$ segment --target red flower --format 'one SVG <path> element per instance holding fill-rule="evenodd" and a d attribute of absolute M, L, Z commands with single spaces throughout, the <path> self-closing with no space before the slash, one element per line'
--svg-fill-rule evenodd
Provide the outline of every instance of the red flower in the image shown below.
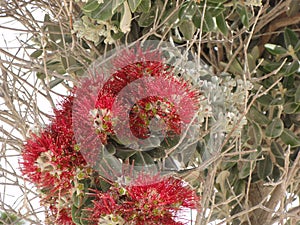
<path fill-rule="evenodd" d="M 128 198 L 123 204 L 126 209 L 129 213 L 124 215 L 127 221 L 135 214 L 135 220 L 137 225 L 146 224 L 169 224 L 178 216 L 177 213 L 181 211 L 183 207 L 195 209 L 199 200 L 194 191 L 180 180 L 172 177 L 164 178 L 159 178 L 158 176 L 142 175 L 130 186 L 126 188 L 127 192 Z"/>
<path fill-rule="evenodd" d="M 110 214 L 117 214 L 121 207 L 118 204 L 119 193 L 115 190 L 112 189 L 112 191 L 104 193 L 100 192 L 97 192 L 96 196 L 97 198 L 98 199 L 94 201 L 93 218 L 99 218 L 102 216 Z"/>
<path fill-rule="evenodd" d="M 69 225 L 75 225 L 75 224 L 72 219 L 71 214 L 71 209 L 69 208 L 64 208 L 58 209 L 55 207 L 51 206 L 50 209 L 53 215 L 54 219 L 55 220 L 56 224 Z M 53 223 L 55 221 L 50 221 Z"/>
<path fill-rule="evenodd" d="M 196 209 L 199 200 L 194 191 L 190 188 L 182 181 L 171 177 L 165 178 L 161 178 L 158 176 L 153 176 L 142 174 L 132 184 L 126 187 L 115 186 L 111 187 L 109 191 L 105 193 L 98 191 L 96 191 L 94 203 L 94 208 L 89 210 L 93 212 L 93 218 L 98 221 L 108 215 L 113 215 L 117 218 L 120 218 L 129 224 L 138 225 L 150 225 L 154 224 L 173 225 L 181 225 L 184 223 L 176 222 L 176 218 L 178 218 L 178 213 L 184 208 Z"/>
<path fill-rule="evenodd" d="M 103 74 L 98 74 L 98 71 L 96 70 L 89 73 L 95 74 L 94 73 L 98 76 L 91 76 L 83 79 L 74 91 L 75 95 L 73 106 L 73 123 L 74 135 L 80 151 L 88 164 L 92 167 L 99 162 L 102 153 L 101 151 L 103 144 L 106 144 L 107 140 L 107 136 L 112 132 L 111 128 L 112 126 L 110 118 L 110 114 L 109 110 L 105 109 L 96 109 L 95 106 L 97 99 L 99 91 L 105 82 L 105 78 Z"/>
<path fill-rule="evenodd" d="M 125 145 L 119 137 L 124 138 L 129 144 L 141 141 L 131 138 L 132 134 L 138 139 L 146 139 L 155 131 L 161 132 L 167 135 L 180 135 L 183 129 L 187 128 L 198 108 L 197 92 L 193 90 L 188 83 L 174 75 L 171 67 L 164 64 L 157 51 L 151 52 L 143 52 L 139 47 L 136 52 L 130 51 L 112 63 L 115 70 L 109 78 L 105 78 L 105 74 L 99 74 L 96 67 L 96 76 L 83 80 L 82 84 L 74 89 L 74 94 L 66 98 L 54 112 L 50 125 L 38 135 L 32 135 L 25 145 L 22 154 L 22 173 L 38 186 L 42 194 L 42 203 L 49 207 L 53 214 L 57 215 L 56 222 L 65 225 L 73 224 L 71 213 L 72 195 L 75 189 L 73 181 L 77 172 L 88 164 L 95 167 L 103 155 L 102 145 L 113 142 L 110 138 Z M 82 212 L 93 217 L 85 219 L 89 222 L 101 223 L 110 220 L 118 220 L 136 225 L 153 224 L 182 225 L 175 221 L 183 207 L 195 209 L 198 199 L 194 192 L 182 181 L 171 177 L 163 178 L 142 174 L 132 184 L 124 187 L 112 186 L 107 192 L 95 191 L 93 204 L 93 208 Z M 157 124 L 152 124 L 155 119 L 163 123 Z M 61 196 L 67 201 L 61 203 Z"/>
<path fill-rule="evenodd" d="M 40 136 L 33 134 L 31 138 L 27 140 L 27 141 L 22 152 L 22 160 L 21 165 L 23 174 L 28 176 L 30 180 L 39 186 L 47 187 L 54 183 L 55 178 L 46 171 L 50 171 L 54 169 L 53 166 L 49 163 L 52 157 L 50 154 L 49 149 L 57 148 L 55 144 L 50 131 L 46 130 L 40 134 Z"/>
<path fill-rule="evenodd" d="M 80 143 L 82 151 L 86 151 L 86 155 L 93 160 L 96 153 L 92 153 L 93 149 L 99 149 L 101 144 L 106 144 L 108 140 L 111 136 L 123 137 L 130 142 L 136 142 L 130 137 L 126 137 L 132 135 L 139 139 L 145 139 L 151 134 L 150 121 L 155 118 L 161 121 L 166 125 L 161 131 L 168 135 L 175 134 L 179 136 L 192 120 L 198 109 L 199 103 L 197 99 L 198 93 L 185 81 L 174 74 L 171 67 L 164 63 L 159 51 L 143 50 L 139 45 L 136 49 L 132 49 L 120 51 L 108 64 L 112 64 L 111 68 L 106 68 L 102 69 L 102 66 L 96 65 L 90 73 L 94 75 L 89 79 L 84 79 L 76 90 L 75 107 L 76 114 L 74 122 L 76 140 Z M 97 143 L 96 135 L 99 139 L 102 143 Z"/>
<path fill-rule="evenodd" d="M 107 81 L 99 92 L 95 107 L 101 110 L 105 109 L 110 111 L 111 118 L 115 119 L 115 127 L 123 127 L 124 129 L 121 134 L 128 135 L 126 123 L 126 118 L 129 117 L 130 124 L 130 128 L 136 138 L 143 138 L 149 137 L 149 121 L 155 117 L 164 121 L 166 125 L 165 133 L 172 132 L 179 135 L 183 127 L 190 123 L 198 108 L 197 92 L 193 90 L 188 83 L 181 79 L 175 77 L 172 73 L 169 67 L 158 61 L 143 61 L 128 65 L 114 73 L 111 78 Z M 111 123 L 109 129 L 112 130 Z"/>
<path fill-rule="evenodd" d="M 71 115 L 73 96 L 70 96 L 61 104 L 62 108 L 54 110 L 55 116 L 52 120 L 52 123 L 39 135 L 34 135 L 29 139 L 27 141 L 22 152 L 22 162 L 21 162 L 23 174 L 28 176 L 31 181 L 37 184 L 38 187 L 43 188 L 50 188 L 54 190 L 65 190 L 71 186 L 71 181 L 74 175 L 77 166 L 84 166 L 85 162 L 80 152 L 79 152 L 74 149 L 75 145 L 74 135 L 72 129 L 72 117 Z"/>
<path fill-rule="evenodd" d="M 112 62 L 114 71 L 111 71 L 114 73 L 115 71 L 125 67 L 129 65 L 130 64 L 135 64 L 139 62 L 147 62 L 145 61 L 154 62 L 163 62 L 162 53 L 156 46 L 150 46 L 147 48 L 143 49 L 140 45 L 141 44 L 136 44 L 138 45 L 128 48 L 126 48 L 118 52 L 114 58 Z"/>
<path fill-rule="evenodd" d="M 33 134 L 24 146 L 22 153 L 21 169 L 23 174 L 27 176 L 31 182 L 35 183 L 40 190 L 42 201 L 46 205 L 50 205 L 54 209 L 58 203 L 61 195 L 65 197 L 71 195 L 72 183 L 77 168 L 84 167 L 86 163 L 80 152 L 76 148 L 72 124 L 72 106 L 73 96 L 68 96 L 61 104 L 61 109 L 54 109 L 54 117 L 53 117 L 50 125 L 39 135 Z M 60 214 L 60 221 L 68 221 L 66 215 L 69 214 L 63 211 Z M 65 225 L 70 224 L 66 222 Z"/>

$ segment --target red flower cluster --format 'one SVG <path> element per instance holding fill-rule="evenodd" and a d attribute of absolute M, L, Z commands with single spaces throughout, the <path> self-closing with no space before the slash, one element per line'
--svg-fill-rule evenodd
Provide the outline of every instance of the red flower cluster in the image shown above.
<path fill-rule="evenodd" d="M 102 192 L 96 191 L 94 203 L 94 208 L 89 210 L 94 213 L 92 217 L 95 222 L 110 220 L 114 220 L 120 224 L 145 225 L 152 225 L 156 224 L 169 225 L 182 225 L 182 222 L 177 222 L 178 214 L 184 207 L 191 209 L 196 209 L 199 199 L 196 195 L 195 192 L 182 181 L 172 177 L 164 178 L 142 174 L 130 185 L 126 187 L 115 186 L 111 187 L 109 191 L 104 193 Z M 106 215 L 112 215 L 109 217 Z"/>
<path fill-rule="evenodd" d="M 54 109 L 54 116 L 52 119 L 51 123 L 40 135 L 32 134 L 32 137 L 26 143 L 22 152 L 22 161 L 20 161 L 22 173 L 28 177 L 30 181 L 37 185 L 42 194 L 42 201 L 46 203 L 51 202 L 53 211 L 60 200 L 61 196 L 69 195 L 72 184 L 75 174 L 76 168 L 80 168 L 86 165 L 86 163 L 80 152 L 75 150 L 76 143 L 74 137 L 72 126 L 72 108 L 73 96 L 69 96 L 65 101 L 61 103 L 61 109 Z M 60 220 L 63 221 L 66 216 L 59 216 Z"/>
<path fill-rule="evenodd" d="M 71 214 L 71 208 L 66 208 L 68 207 L 58 209 L 58 208 L 52 205 L 51 204 L 50 209 L 52 214 L 52 218 L 54 218 L 54 219 L 57 224 L 68 225 L 76 225 L 73 222 Z M 52 220 L 51 222 L 53 222 Z"/>
<path fill-rule="evenodd" d="M 102 139 L 106 144 L 106 140 L 103 140 L 103 133 L 107 137 L 108 134 L 114 135 L 113 125 L 126 128 L 123 123 L 129 115 L 130 128 L 134 136 L 141 139 L 147 138 L 150 134 L 149 125 L 151 119 L 156 118 L 162 120 L 165 124 L 164 133 L 171 134 L 180 134 L 183 125 L 189 124 L 193 117 L 198 107 L 197 92 L 191 89 L 185 81 L 175 77 L 170 68 L 159 61 L 140 61 L 123 67 L 113 74 L 110 79 L 106 82 L 99 92 L 95 107 L 100 113 L 94 119 L 101 126 L 98 130 L 99 134 L 102 134 Z M 135 85 L 135 81 L 137 85 L 127 89 L 127 93 L 122 95 L 121 91 L 131 85 Z M 125 129 L 121 133 L 125 134 L 129 131 Z"/>
<path fill-rule="evenodd" d="M 166 135 L 180 135 L 183 130 L 189 125 L 196 113 L 199 107 L 198 94 L 186 81 L 174 75 L 173 68 L 164 63 L 160 51 L 144 51 L 139 47 L 135 49 L 121 51 L 111 62 L 113 67 L 103 71 L 98 67 L 90 71 L 91 77 L 82 81 L 80 87 L 76 89 L 75 110 L 75 118 L 74 123 L 76 140 L 80 141 L 81 150 L 87 152 L 94 159 L 93 149 L 99 149 L 101 144 L 107 144 L 108 139 L 116 136 L 132 141 L 131 134 L 138 139 L 144 139 L 149 137 L 151 133 L 151 128 L 150 124 L 152 119 L 155 119 L 165 126 L 161 128 L 160 132 Z M 96 134 L 101 142 L 97 143 Z M 106 73 L 111 73 L 107 77 Z"/>
<path fill-rule="evenodd" d="M 139 47 L 136 53 L 130 51 L 123 55 L 127 64 L 117 59 L 114 63 L 114 70 L 110 77 L 106 79 L 105 75 L 96 73 L 97 76 L 85 80 L 73 90 L 75 94 L 65 98 L 59 109 L 55 109 L 51 123 L 39 135 L 33 134 L 24 146 L 21 165 L 23 174 L 40 189 L 43 204 L 49 207 L 56 219 L 52 222 L 67 225 L 72 225 L 77 218 L 72 217 L 73 208 L 78 209 L 80 215 L 93 215 L 86 220 L 94 224 L 107 224 L 108 221 L 121 224 L 146 225 L 158 224 L 171 225 L 180 225 L 184 223 L 176 222 L 179 212 L 184 208 L 196 208 L 199 199 L 191 189 L 182 181 L 171 177 L 163 178 L 143 174 L 127 186 L 122 187 L 114 182 L 107 192 L 99 191 L 102 187 L 95 182 L 99 178 L 98 171 L 89 168 L 90 172 L 82 176 L 78 176 L 79 172 L 84 171 L 88 166 L 92 167 L 101 161 L 102 147 L 109 141 L 113 145 L 115 140 L 120 145 L 127 145 L 116 139 L 117 133 L 127 137 L 129 129 L 134 136 L 139 139 L 146 139 L 152 134 L 151 125 L 153 118 L 163 122 L 163 127 L 154 124 L 155 129 L 167 135 L 180 135 L 183 129 L 191 122 L 198 108 L 197 92 L 192 89 L 189 84 L 174 75 L 171 67 L 167 66 L 161 61 L 157 61 L 157 52 L 143 52 Z M 74 203 L 79 196 L 89 199 L 88 203 L 79 206 Z M 114 161 L 121 162 L 120 158 L 113 153 L 109 153 Z M 91 187 L 98 190 L 91 196 L 87 193 Z"/>

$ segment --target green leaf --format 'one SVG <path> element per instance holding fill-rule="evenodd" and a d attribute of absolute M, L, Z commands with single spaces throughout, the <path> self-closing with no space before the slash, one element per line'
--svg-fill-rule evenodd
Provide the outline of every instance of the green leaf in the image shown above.
<path fill-rule="evenodd" d="M 107 153 L 111 155 L 114 155 L 116 152 L 116 148 L 112 143 L 108 143 L 107 145 L 106 143 L 105 149 L 106 147 L 106 151 L 103 152 Z"/>
<path fill-rule="evenodd" d="M 194 184 L 198 183 L 199 184 L 200 170 L 197 168 L 190 168 L 192 169 L 187 169 L 176 172 L 176 174 L 174 174 L 174 176 L 183 180 L 189 183 L 190 184 Z"/>
<path fill-rule="evenodd" d="M 279 55 L 286 54 L 288 52 L 287 49 L 286 49 L 279 45 L 271 44 L 267 43 L 269 44 L 265 44 L 264 46 L 267 50 L 269 52 L 274 55 Z"/>
<path fill-rule="evenodd" d="M 131 10 L 131 12 L 135 12 L 140 4 L 141 4 L 142 0 L 128 0 L 129 6 Z"/>
<path fill-rule="evenodd" d="M 81 225 L 91 225 L 91 220 L 90 218 L 92 213 L 90 211 L 86 210 L 82 210 L 81 212 L 80 221 Z"/>
<path fill-rule="evenodd" d="M 230 172 L 226 170 L 222 170 L 224 171 L 221 171 L 218 175 L 216 179 L 216 183 L 220 185 L 221 191 L 222 193 L 226 192 L 226 183 L 227 183 L 226 181 L 230 175 Z"/>
<path fill-rule="evenodd" d="M 117 177 L 122 170 L 122 165 L 120 161 L 114 156 L 110 154 L 105 154 L 101 160 L 98 160 L 99 162 L 97 170 L 101 176 L 102 175 L 104 177 L 110 177 L 115 178 L 116 175 Z"/>
<path fill-rule="evenodd" d="M 275 138 L 280 136 L 282 134 L 284 127 L 283 121 L 279 118 L 276 118 L 271 121 L 271 122 L 267 127 L 265 131 L 266 136 L 271 138 Z"/>
<path fill-rule="evenodd" d="M 63 82 L 64 79 L 60 78 L 55 78 L 55 79 L 49 82 L 49 85 L 51 89 L 53 88 L 62 82 Z"/>
<path fill-rule="evenodd" d="M 270 149 L 271 147 L 271 152 L 272 152 L 276 159 L 276 161 L 279 165 L 283 167 L 284 165 L 284 152 L 281 146 L 278 142 L 274 141 L 272 141 L 271 144 Z"/>
<path fill-rule="evenodd" d="M 269 102 L 269 105 L 276 106 L 283 105 L 284 103 L 284 98 L 279 96 L 279 97 L 276 98 Z"/>
<path fill-rule="evenodd" d="M 209 11 L 207 11 L 204 16 L 203 27 L 202 26 L 203 31 L 207 32 L 215 30 L 216 23 L 215 22 L 213 18 L 213 17 Z M 196 28 L 201 28 L 202 15 L 203 15 L 201 11 L 198 8 L 192 19 L 193 22 Z"/>
<path fill-rule="evenodd" d="M 249 176 L 251 172 L 251 163 L 249 160 L 248 162 L 244 162 L 242 167 L 239 171 L 238 177 L 240 178 L 238 179 L 243 179 Z"/>
<path fill-rule="evenodd" d="M 256 64 L 257 59 L 254 58 L 252 54 L 248 53 L 247 55 L 249 70 L 251 72 L 255 70 L 257 65 L 256 66 L 257 62 Z"/>
<path fill-rule="evenodd" d="M 297 89 L 295 88 L 291 88 L 285 92 L 285 96 L 289 97 L 293 97 L 291 98 L 295 97 L 295 93 Z"/>
<path fill-rule="evenodd" d="M 248 132 L 248 136 L 251 137 L 249 141 L 247 142 L 250 143 L 252 146 L 257 147 L 255 146 L 260 146 L 262 141 L 262 131 L 260 125 L 253 121 L 251 121 L 251 125 L 249 127 Z"/>
<path fill-rule="evenodd" d="M 44 50 L 39 49 L 30 54 L 30 57 L 35 58 L 37 58 L 42 55 L 43 51 Z"/>
<path fill-rule="evenodd" d="M 222 3 L 228 0 L 209 0 L 206 2 L 211 3 Z"/>
<path fill-rule="evenodd" d="M 288 129 L 284 129 L 284 130 L 281 136 L 280 137 L 282 141 L 286 144 L 291 146 L 292 147 L 299 147 L 300 145 L 300 138 L 291 131 Z"/>
<path fill-rule="evenodd" d="M 259 178 L 263 180 L 267 178 L 268 176 L 272 174 L 273 168 L 273 163 L 270 156 L 269 155 L 265 155 L 263 160 L 259 160 L 257 163 L 257 173 Z"/>
<path fill-rule="evenodd" d="M 134 162 L 136 166 L 143 166 L 141 167 L 148 165 L 152 165 L 154 164 L 154 160 L 153 159 L 148 153 L 144 152 L 138 152 L 132 157 L 130 158 L 135 160 L 134 161 Z"/>
<path fill-rule="evenodd" d="M 111 35 L 114 40 L 118 40 L 122 38 L 124 35 L 124 33 L 123 33 L 119 31 L 119 32 L 116 33 L 112 32 Z"/>
<path fill-rule="evenodd" d="M 52 59 L 48 61 L 47 61 L 46 65 L 49 70 L 56 71 L 60 74 L 65 74 L 66 72 L 60 58 L 59 59 L 55 58 L 53 59 Z"/>
<path fill-rule="evenodd" d="M 192 19 L 193 22 L 196 28 L 200 28 L 201 27 L 201 23 L 202 15 L 201 13 L 195 13 L 195 14 Z M 207 27 L 206 30 L 207 32 Z"/>
<path fill-rule="evenodd" d="M 226 22 L 226 21 L 223 14 L 219 14 L 216 18 L 216 23 L 220 31 L 226 36 L 227 36 L 228 32 L 228 28 Z"/>
<path fill-rule="evenodd" d="M 114 14 L 121 4 L 122 5 L 124 2 L 124 0 L 112 0 L 112 14 Z"/>
<path fill-rule="evenodd" d="M 116 149 L 116 153 L 115 155 L 116 157 L 121 159 L 124 160 L 128 159 L 130 157 L 136 153 L 136 151 L 135 150 L 131 150 L 118 148 Z"/>
<path fill-rule="evenodd" d="M 237 13 L 239 14 L 242 24 L 247 28 L 249 27 L 249 18 L 247 8 L 244 6 L 239 6 L 237 9 Z"/>
<path fill-rule="evenodd" d="M 288 76 L 290 77 L 286 77 L 284 78 L 282 83 L 284 88 L 289 92 L 289 90 L 291 90 L 295 88 L 295 78 L 292 76 Z"/>
<path fill-rule="evenodd" d="M 151 0 L 142 0 L 142 1 L 138 8 L 137 7 L 137 12 L 149 12 L 149 11 L 151 8 Z"/>
<path fill-rule="evenodd" d="M 72 64 L 74 65 L 70 65 L 67 69 L 68 70 L 66 70 L 68 74 L 82 75 L 84 73 L 83 66 L 79 64 Z"/>
<path fill-rule="evenodd" d="M 100 179 L 100 184 L 101 190 L 105 192 L 108 191 L 111 186 L 108 182 L 102 179 Z"/>
<path fill-rule="evenodd" d="M 291 64 L 287 66 L 285 73 L 284 71 L 284 76 L 288 76 L 292 75 L 297 72 L 299 71 L 299 62 L 298 60 L 294 60 Z"/>
<path fill-rule="evenodd" d="M 169 149 L 173 147 L 177 144 L 179 143 L 180 139 L 180 137 L 176 136 L 171 136 L 173 137 L 168 137 L 161 142 L 160 148 L 165 150 Z"/>
<path fill-rule="evenodd" d="M 300 40 L 299 40 L 294 48 L 294 51 L 297 52 L 300 50 Z M 299 5 L 300 5 L 300 4 L 299 3 Z"/>
<path fill-rule="evenodd" d="M 130 27 L 132 18 L 132 16 L 129 6 L 127 2 L 125 2 L 123 6 L 122 15 L 120 23 L 120 28 L 123 33 L 128 33 L 130 31 Z"/>
<path fill-rule="evenodd" d="M 105 0 L 104 3 L 101 4 L 97 10 L 91 12 L 91 18 L 94 19 L 105 21 L 111 18 L 113 9 L 112 1 L 110 0 Z"/>
<path fill-rule="evenodd" d="M 191 40 L 193 37 L 195 33 L 196 29 L 192 21 L 189 21 L 185 20 L 179 25 L 179 29 L 181 33 L 182 33 L 186 40 Z"/>
<path fill-rule="evenodd" d="M 265 69 L 266 71 L 267 72 L 272 72 L 280 67 L 282 63 L 278 62 L 265 62 L 268 63 L 263 66 L 264 71 Z"/>
<path fill-rule="evenodd" d="M 252 55 L 255 61 L 260 57 L 260 51 L 258 46 L 254 46 L 251 51 L 251 55 Z"/>
<path fill-rule="evenodd" d="M 157 7 L 154 5 L 150 10 L 149 12 L 145 12 L 141 14 L 138 20 L 138 25 L 141 27 L 148 27 L 153 23 L 155 18 L 156 12 Z"/>
<path fill-rule="evenodd" d="M 295 93 L 295 103 L 296 103 L 300 104 L 300 87 L 299 85 Z"/>
<path fill-rule="evenodd" d="M 296 33 L 290 29 L 289 28 L 285 28 L 284 35 L 284 39 L 286 48 L 289 49 L 289 46 L 292 46 L 294 48 L 297 44 L 299 40 L 299 39 Z"/>
<path fill-rule="evenodd" d="M 61 27 L 57 24 L 54 22 L 50 21 L 50 18 L 49 20 L 46 24 L 46 27 L 48 31 L 50 40 L 51 40 L 50 43 L 48 43 L 46 47 L 52 46 L 50 47 L 56 50 L 58 46 L 63 46 L 63 41 L 59 42 L 59 40 L 62 40 L 62 34 Z"/>
<path fill-rule="evenodd" d="M 227 161 L 222 163 L 222 170 L 228 170 L 235 166 L 236 165 L 239 158 L 237 157 L 239 156 L 234 156 L 230 158 L 232 159 L 231 160 L 227 162 Z"/>
<path fill-rule="evenodd" d="M 76 190 L 73 194 L 72 199 L 74 205 L 78 208 L 80 208 L 87 202 L 88 198 L 88 197 L 82 194 L 77 195 L 77 194 Z M 84 184 L 85 188 L 85 190 L 83 191 L 85 191 L 89 188 L 91 187 L 87 186 L 87 184 Z"/>
<path fill-rule="evenodd" d="M 13 213 L 6 212 L 4 211 L 5 212 L 0 212 L 0 224 L 7 225 L 23 225 L 26 223 L 16 215 Z"/>
<path fill-rule="evenodd" d="M 232 210 L 231 209 L 230 215 L 232 215 L 230 216 L 235 215 L 243 211 L 244 211 L 244 210 L 241 204 L 236 204 Z M 239 225 L 243 223 L 241 221 L 238 216 L 237 218 L 233 219 L 231 224 L 234 225 Z M 219 218 L 218 216 L 216 219 Z"/>
<path fill-rule="evenodd" d="M 80 216 L 81 210 L 80 210 L 74 205 L 72 205 L 71 211 L 72 219 L 75 224 L 80 224 Z"/>
<path fill-rule="evenodd" d="M 241 64 L 238 59 L 235 58 L 230 66 L 229 71 L 234 74 L 238 74 L 240 75 L 244 73 L 244 71 Z"/>
<path fill-rule="evenodd" d="M 97 10 L 100 5 L 99 3 L 98 5 L 98 0 L 94 0 L 89 2 L 82 8 L 82 10 L 87 13 L 89 13 L 93 11 Z"/>
<path fill-rule="evenodd" d="M 167 156 L 166 155 L 165 149 L 161 148 L 157 148 L 153 149 L 149 151 L 146 152 L 153 158 L 157 158 L 155 159 L 159 158 L 163 158 Z"/>
<path fill-rule="evenodd" d="M 37 75 L 36 73 L 37 78 L 41 79 L 45 79 L 46 77 L 46 75 L 45 74 L 41 72 L 37 72 Z"/>
<path fill-rule="evenodd" d="M 268 94 L 264 94 L 266 95 L 263 95 L 256 100 L 261 104 L 265 106 L 269 106 L 271 104 L 269 103 L 273 101 L 273 100 L 272 96 Z"/>
<path fill-rule="evenodd" d="M 234 192 L 237 197 L 239 195 L 245 193 L 246 187 L 246 182 L 243 180 L 237 180 L 233 187 Z"/>
<path fill-rule="evenodd" d="M 179 14 L 178 15 L 180 20 L 192 20 L 192 18 L 196 12 L 197 11 L 197 7 L 195 2 L 193 1 L 186 1 L 179 10 Z"/>
<path fill-rule="evenodd" d="M 62 65 L 65 70 L 68 68 L 69 63 L 68 63 L 66 58 L 62 56 L 60 58 Z"/>
<path fill-rule="evenodd" d="M 256 107 L 252 106 L 250 109 L 248 114 L 247 114 L 249 118 L 250 118 L 257 123 L 262 125 L 266 125 L 270 122 L 269 120 L 262 112 L 258 111 Z"/>
<path fill-rule="evenodd" d="M 167 26 L 176 27 L 177 27 L 180 22 L 180 20 L 178 18 L 179 10 L 176 10 L 176 6 L 173 7 L 168 9 L 164 11 L 163 15 L 162 16 L 161 21 L 165 23 Z"/>
<path fill-rule="evenodd" d="M 222 13 L 225 9 L 224 4 L 223 4 L 220 2 L 215 3 L 211 2 L 207 4 L 206 11 L 205 13 L 210 13 L 212 17 L 216 17 Z M 200 8 L 201 11 L 204 11 L 204 2 L 203 2 Z"/>
<path fill-rule="evenodd" d="M 206 27 L 207 31 L 211 31 L 215 30 L 216 26 L 216 24 L 214 20 L 213 21 L 213 17 L 210 12 L 206 12 L 204 16 L 204 24 L 205 26 L 203 27 Z"/>
<path fill-rule="evenodd" d="M 279 181 L 279 180 L 281 177 L 282 172 L 281 171 L 278 167 L 279 166 L 275 166 L 273 167 L 272 178 L 274 181 L 275 182 Z"/>
<path fill-rule="evenodd" d="M 300 105 L 294 102 L 289 102 L 285 104 L 284 107 L 284 112 L 288 114 L 292 114 L 294 113 L 299 109 Z"/>

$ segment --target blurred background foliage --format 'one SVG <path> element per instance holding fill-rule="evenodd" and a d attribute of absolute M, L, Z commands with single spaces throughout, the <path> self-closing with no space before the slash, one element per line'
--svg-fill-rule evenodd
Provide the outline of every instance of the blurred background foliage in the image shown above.
<path fill-rule="evenodd" d="M 0 16 L 19 20 L 31 35 L 23 47 L 30 49 L 30 58 L 24 66 L 32 71 L 34 76 L 50 91 L 60 83 L 69 89 L 80 78 L 91 63 L 106 52 L 118 46 L 136 41 L 151 40 L 166 41 L 176 46 L 184 47 L 192 51 L 208 69 L 195 76 L 216 86 L 214 90 L 220 90 L 222 94 L 210 93 L 218 98 L 230 88 L 230 93 L 226 99 L 227 109 L 234 105 L 235 113 L 226 115 L 232 117 L 226 125 L 224 141 L 218 146 L 214 154 L 197 169 L 177 174 L 193 184 L 202 197 L 201 203 L 204 209 L 197 217 L 196 224 L 207 224 L 218 219 L 219 224 L 273 224 L 277 222 L 281 224 L 299 224 L 300 216 L 299 196 L 300 168 L 300 51 L 300 2 L 296 0 L 197 0 L 101 0 L 25 1 L 1 0 L 0 5 Z M 203 146 L 208 145 L 208 139 L 204 136 L 199 139 L 197 150 L 197 162 L 203 160 Z M 30 6 L 42 9 L 45 17 L 41 20 L 30 16 Z M 6 63 L 0 59 L 0 64 Z"/>
<path fill-rule="evenodd" d="M 17 215 L 9 214 L 4 212 L 0 212 L 0 224 L 7 225 L 11 224 L 16 225 L 24 225 L 24 221 L 23 221 L 16 216 Z"/>

